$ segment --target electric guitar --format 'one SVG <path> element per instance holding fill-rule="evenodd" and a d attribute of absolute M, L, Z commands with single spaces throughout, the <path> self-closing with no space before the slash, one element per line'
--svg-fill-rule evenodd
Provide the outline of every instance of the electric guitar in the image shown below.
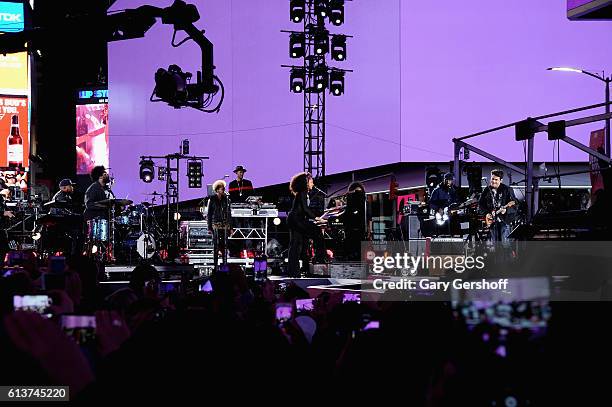
<path fill-rule="evenodd" d="M 496 222 L 497 215 L 498 215 L 504 211 L 508 208 L 513 206 L 516 204 L 514 201 L 510 201 L 509 203 L 501 207 L 497 210 L 492 213 L 487 213 L 485 219 L 485 221 L 486 227 L 490 227 L 492 224 Z"/>

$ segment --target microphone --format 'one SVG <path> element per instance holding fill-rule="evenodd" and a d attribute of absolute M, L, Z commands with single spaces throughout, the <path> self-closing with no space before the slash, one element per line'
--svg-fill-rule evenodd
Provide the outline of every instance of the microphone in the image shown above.
<path fill-rule="evenodd" d="M 327 193 L 324 192 L 324 191 L 313 185 L 313 188 L 317 190 L 317 191 L 321 193 L 326 197 L 328 196 Z"/>

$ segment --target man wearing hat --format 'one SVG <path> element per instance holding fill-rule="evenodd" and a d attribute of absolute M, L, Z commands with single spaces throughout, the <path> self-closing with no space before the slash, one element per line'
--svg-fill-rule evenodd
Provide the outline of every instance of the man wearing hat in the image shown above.
<path fill-rule="evenodd" d="M 244 179 L 244 175 L 247 170 L 242 166 L 238 165 L 233 172 L 236 174 L 236 179 L 230 182 L 229 187 L 229 192 L 230 198 L 232 203 L 242 203 L 246 201 L 246 198 L 253 194 L 253 186 L 251 181 L 247 179 Z"/>
<path fill-rule="evenodd" d="M 454 177 L 453 173 L 446 173 L 443 180 L 434 190 L 431 196 L 429 203 L 431 209 L 435 211 L 443 211 L 444 209 L 452 204 L 459 202 L 459 198 L 456 189 L 454 185 Z"/>
<path fill-rule="evenodd" d="M 57 215 L 66 214 L 70 214 L 72 209 L 74 205 L 73 199 L 74 187 L 75 184 L 69 179 L 62 179 L 59 184 L 60 190 L 53 196 L 52 201 L 54 202 L 63 203 L 67 204 L 65 208 L 52 208 L 51 212 Z"/>

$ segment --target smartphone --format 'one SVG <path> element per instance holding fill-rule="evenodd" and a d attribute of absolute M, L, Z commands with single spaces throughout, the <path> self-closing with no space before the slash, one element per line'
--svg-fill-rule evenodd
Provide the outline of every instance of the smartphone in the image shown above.
<path fill-rule="evenodd" d="M 210 280 L 207 280 L 204 284 L 200 284 L 199 291 L 202 292 L 211 293 L 213 290 L 212 284 L 211 284 Z"/>
<path fill-rule="evenodd" d="M 278 323 L 283 323 L 289 320 L 293 317 L 293 308 L 292 304 L 288 303 L 277 303 L 276 306 L 276 319 Z"/>
<path fill-rule="evenodd" d="M 305 312 L 312 311 L 314 307 L 314 299 L 310 298 L 311 299 L 296 299 L 296 308 L 297 312 Z"/>
<path fill-rule="evenodd" d="M 372 320 L 374 321 L 369 321 L 362 330 L 365 331 L 373 329 L 379 329 L 380 327 L 380 322 L 376 320 Z"/>
<path fill-rule="evenodd" d="M 94 342 L 96 338 L 96 320 L 94 315 L 62 315 L 61 321 L 62 329 L 68 336 L 74 339 L 77 344 L 84 345 Z"/>
<path fill-rule="evenodd" d="M 344 303 L 351 302 L 355 302 L 359 304 L 360 304 L 361 300 L 361 298 L 360 293 L 344 293 L 342 302 Z"/>
<path fill-rule="evenodd" d="M 34 312 L 45 315 L 48 313 L 48 309 L 52 304 L 51 298 L 47 295 L 26 295 L 22 296 L 16 295 L 13 298 L 13 305 L 15 311 L 23 311 Z"/>

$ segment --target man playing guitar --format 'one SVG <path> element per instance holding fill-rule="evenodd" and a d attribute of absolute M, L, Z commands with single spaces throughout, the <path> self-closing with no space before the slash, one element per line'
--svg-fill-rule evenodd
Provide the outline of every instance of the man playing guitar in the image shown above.
<path fill-rule="evenodd" d="M 482 193 L 479 200 L 479 212 L 486 215 L 487 224 L 491 226 L 490 230 L 491 234 L 491 240 L 497 242 L 501 242 L 505 244 L 509 243 L 510 224 L 514 217 L 515 213 L 514 207 L 516 200 L 512 188 L 502 183 L 503 175 L 503 170 L 496 169 L 491 171 L 490 184 Z"/>

